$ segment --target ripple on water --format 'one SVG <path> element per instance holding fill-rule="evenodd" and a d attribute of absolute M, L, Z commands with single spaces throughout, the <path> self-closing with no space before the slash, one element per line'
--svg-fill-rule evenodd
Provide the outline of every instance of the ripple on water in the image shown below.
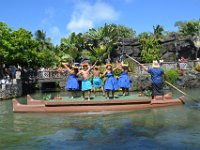
<path fill-rule="evenodd" d="M 153 149 L 151 150 L 160 149 L 200 149 L 199 140 L 200 142 L 200 115 L 199 111 L 200 104 L 194 109 L 191 104 L 195 104 L 189 100 L 182 106 L 168 107 L 137 111 L 130 112 L 110 113 L 112 112 L 96 113 L 68 114 L 59 114 L 55 113 L 49 114 L 17 114 L 12 113 L 12 105 L 11 101 L 0 101 L 0 145 L 0 149 L 16 150 L 27 149 L 35 150 L 42 149 L 81 149 L 109 150 L 122 149 Z M 198 96 L 199 91 L 195 92 Z"/>

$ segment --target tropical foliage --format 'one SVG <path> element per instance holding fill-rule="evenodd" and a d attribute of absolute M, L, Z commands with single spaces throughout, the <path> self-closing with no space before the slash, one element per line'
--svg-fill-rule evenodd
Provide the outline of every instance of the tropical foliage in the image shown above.
<path fill-rule="evenodd" d="M 142 48 L 141 54 L 142 58 L 142 59 L 144 62 L 148 62 L 148 63 L 153 61 L 154 60 L 159 60 L 160 58 L 160 46 L 158 42 L 158 39 L 154 38 L 156 37 L 151 36 L 149 37 L 142 37 L 141 36 L 140 41 Z"/>
<path fill-rule="evenodd" d="M 163 39 L 163 34 L 164 30 L 162 26 L 158 25 L 157 26 L 153 26 L 153 33 L 150 33 L 144 32 L 139 35 L 139 41 L 141 45 L 141 53 L 142 59 L 144 62 L 148 62 L 148 63 L 153 61 L 154 60 L 159 60 L 160 58 L 160 51 L 161 47 L 160 43 Z"/>
<path fill-rule="evenodd" d="M 13 29 L 8 27 L 5 23 L 1 22 L 0 23 L 0 53 L 1 61 L 7 64 L 18 64 L 22 66 L 30 66 L 28 67 L 37 66 L 49 66 L 53 65 L 54 59 L 54 57 L 51 57 L 55 55 L 54 51 L 54 47 L 49 38 L 46 41 L 45 33 L 41 39 L 39 35 L 34 38 L 31 32 L 25 29 L 21 28 L 14 30 Z"/>
<path fill-rule="evenodd" d="M 87 59 L 93 62 L 97 59 L 103 63 L 107 60 L 110 61 L 110 57 L 111 52 L 115 51 L 115 45 L 123 38 L 134 38 L 139 39 L 138 43 L 140 46 L 141 53 L 141 57 L 143 62 L 150 62 L 155 59 L 160 59 L 160 52 L 161 48 L 162 48 L 160 44 L 164 38 L 172 34 L 171 32 L 164 30 L 163 26 L 159 25 L 153 26 L 153 32 L 144 32 L 138 35 L 137 36 L 134 30 L 123 25 L 110 24 L 106 24 L 96 29 L 93 28 L 88 30 L 86 33 L 72 33 L 65 37 L 61 38 L 60 44 L 55 46 L 51 41 L 51 37 L 46 37 L 45 31 L 41 30 L 37 30 L 34 34 L 29 31 L 25 29 L 21 28 L 15 30 L 11 28 L 4 22 L 0 22 L 0 61 L 9 64 L 18 64 L 22 66 L 30 66 L 28 67 L 37 66 L 51 67 L 57 65 L 58 65 L 63 61 L 75 62 L 76 61 L 80 62 L 81 61 Z M 184 36 L 193 36 L 197 38 L 195 45 L 199 46 L 200 32 L 200 20 L 193 20 L 191 21 L 183 22 L 179 21 L 174 24 L 179 28 L 178 33 Z"/>
<path fill-rule="evenodd" d="M 175 83 L 175 82 L 179 77 L 179 71 L 176 69 L 169 69 L 165 70 L 165 72 L 166 80 L 173 84 Z"/>
<path fill-rule="evenodd" d="M 184 21 L 178 21 L 175 23 L 175 27 L 176 25 L 179 29 L 179 32 L 183 35 L 185 36 L 190 35 L 194 36 L 198 34 L 199 34 L 200 26 L 200 20 L 193 20 L 189 21 L 185 22 L 187 21 L 183 22 Z"/>

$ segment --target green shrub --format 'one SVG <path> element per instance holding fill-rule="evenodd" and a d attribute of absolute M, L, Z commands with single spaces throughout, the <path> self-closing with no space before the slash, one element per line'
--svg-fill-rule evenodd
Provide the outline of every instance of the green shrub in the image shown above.
<path fill-rule="evenodd" d="M 166 80 L 171 83 L 174 84 L 177 79 L 179 78 L 179 71 L 176 69 L 168 69 L 170 70 L 165 70 Z"/>
<path fill-rule="evenodd" d="M 118 78 L 121 74 L 121 70 L 117 69 L 113 72 L 115 77 Z"/>

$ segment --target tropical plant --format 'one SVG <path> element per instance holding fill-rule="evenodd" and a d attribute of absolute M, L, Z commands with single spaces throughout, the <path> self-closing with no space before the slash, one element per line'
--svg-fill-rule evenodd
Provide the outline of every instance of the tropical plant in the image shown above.
<path fill-rule="evenodd" d="M 171 83 L 174 84 L 175 82 L 175 80 L 176 82 L 179 77 L 179 73 L 178 69 L 169 69 L 167 70 L 166 68 L 165 72 L 166 80 Z"/>
<path fill-rule="evenodd" d="M 99 59 L 103 60 L 107 57 L 109 61 L 110 59 L 110 54 L 113 49 L 113 47 L 117 42 L 119 38 L 128 37 L 133 37 L 135 36 L 135 32 L 133 30 L 122 25 L 116 26 L 118 25 L 112 24 L 106 24 L 102 27 L 99 27 L 97 30 L 93 29 L 89 29 L 89 31 L 84 34 L 85 44 L 85 49 L 90 51 L 92 55 L 90 56 L 94 56 L 94 57 L 90 59 L 93 59 L 93 61 L 95 56 L 96 57 L 101 58 Z"/>
<path fill-rule="evenodd" d="M 113 48 L 113 45 L 117 42 L 118 38 L 117 33 L 118 35 L 117 30 L 117 26 L 114 24 L 108 24 L 110 25 L 105 24 L 102 30 L 103 30 L 103 43 L 106 47 L 106 51 L 108 55 L 108 59 L 110 62 L 110 54 Z"/>
<path fill-rule="evenodd" d="M 185 36 L 189 35 L 194 36 L 198 34 L 199 34 L 199 28 L 200 20 L 192 20 L 184 22 L 182 21 L 177 21 L 175 24 L 175 26 L 179 28 L 179 32 L 184 36 Z"/>
<path fill-rule="evenodd" d="M 102 63 L 103 62 L 104 62 L 108 55 L 108 52 L 106 50 L 106 46 L 104 45 L 99 45 L 98 47 L 90 48 L 92 49 L 82 51 L 82 55 L 88 57 L 91 62 L 93 62 L 93 63 L 97 60 Z"/>
<path fill-rule="evenodd" d="M 163 36 L 164 29 L 163 26 L 159 25 L 155 26 L 153 26 L 153 36 L 158 40 L 162 40 Z"/>
<path fill-rule="evenodd" d="M 135 38 L 136 36 L 136 31 L 134 31 L 134 30 L 123 25 L 118 25 L 117 28 L 117 34 L 118 38 Z"/>
<path fill-rule="evenodd" d="M 71 60 L 71 59 L 74 60 L 78 60 L 80 58 L 81 54 L 81 52 L 84 48 L 84 42 L 82 34 L 71 33 L 68 37 L 64 38 L 61 39 L 61 43 L 59 47 L 58 48 L 58 54 L 60 59 L 62 59 L 62 57 L 66 55 L 66 54 L 72 58 L 68 58 Z"/>
<path fill-rule="evenodd" d="M 143 32 L 139 34 L 138 37 L 140 39 L 146 39 L 150 37 L 151 35 L 151 33 L 149 32 Z"/>
<path fill-rule="evenodd" d="M 154 60 L 159 60 L 160 58 L 160 46 L 158 42 L 158 40 L 151 36 L 147 38 L 140 38 L 139 42 L 140 42 L 142 49 L 141 53 L 142 59 L 144 62 L 149 63 L 153 61 Z"/>

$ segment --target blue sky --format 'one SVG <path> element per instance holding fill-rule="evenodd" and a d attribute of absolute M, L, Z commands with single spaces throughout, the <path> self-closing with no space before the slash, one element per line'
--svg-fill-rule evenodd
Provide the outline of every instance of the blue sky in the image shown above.
<path fill-rule="evenodd" d="M 152 26 L 158 24 L 163 25 L 166 30 L 173 31 L 177 30 L 174 26 L 175 22 L 180 20 L 184 21 L 196 19 L 200 19 L 200 0 L 1 0 L 0 7 L 0 21 L 7 23 L 9 27 L 13 27 L 15 30 L 21 27 L 31 31 L 33 33 L 39 29 L 46 31 L 47 36 L 51 37 L 54 44 L 58 44 L 60 42 L 60 38 L 69 35 L 70 32 L 84 32 L 93 27 L 96 28 L 105 24 L 106 23 L 111 23 L 122 24 L 129 27 L 133 28 L 136 32 L 138 34 L 144 31 L 152 31 Z"/>

